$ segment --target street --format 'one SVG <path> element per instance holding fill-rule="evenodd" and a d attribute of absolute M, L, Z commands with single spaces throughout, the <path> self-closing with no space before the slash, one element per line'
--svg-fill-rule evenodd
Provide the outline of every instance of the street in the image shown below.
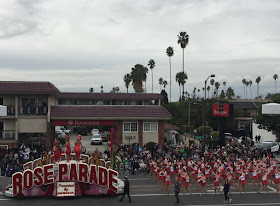
<path fill-rule="evenodd" d="M 143 174 L 137 174 L 135 175 L 128 175 L 130 183 L 130 188 L 132 203 L 129 203 L 127 197 L 124 198 L 123 202 L 119 202 L 119 196 L 84 196 L 76 198 L 56 198 L 52 197 L 24 198 L 8 198 L 2 192 L 0 195 L 0 200 L 2 205 L 15 205 L 19 206 L 24 205 L 35 206 L 59 205 L 63 206 L 74 205 L 84 206 L 95 205 L 137 205 L 141 206 L 156 205 L 176 205 L 173 189 L 174 189 L 174 181 L 170 186 L 170 193 L 169 197 L 163 190 L 160 190 L 157 182 L 152 182 L 152 178 L 148 177 Z M 231 187 L 232 193 L 229 197 L 233 199 L 231 205 L 239 206 L 246 205 L 256 205 L 260 206 L 273 205 L 279 205 L 280 195 L 275 193 L 275 189 L 269 184 L 269 194 L 265 194 L 264 190 L 259 194 L 253 189 L 253 185 L 249 182 L 248 187 L 248 195 L 240 194 L 239 196 L 235 186 Z M 192 205 L 196 206 L 217 205 L 223 205 L 224 195 L 220 193 L 214 194 L 212 183 L 211 186 L 207 186 L 207 194 L 200 197 L 200 187 L 197 191 L 195 186 L 191 186 L 190 189 L 193 193 L 192 195 L 188 194 L 188 193 L 184 196 L 180 193 L 181 205 Z M 1 176 L 0 183 L 1 188 L 10 183 L 11 183 L 11 178 Z M 119 176 L 123 178 L 123 173 Z"/>

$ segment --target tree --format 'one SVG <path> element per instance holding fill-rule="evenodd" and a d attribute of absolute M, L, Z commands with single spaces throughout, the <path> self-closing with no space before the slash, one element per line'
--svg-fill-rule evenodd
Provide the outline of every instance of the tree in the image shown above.
<path fill-rule="evenodd" d="M 221 99 L 225 99 L 225 94 L 224 90 L 222 90 L 220 96 Z"/>
<path fill-rule="evenodd" d="M 207 86 L 208 98 L 209 100 L 209 96 L 210 86 Z"/>
<path fill-rule="evenodd" d="M 179 92 L 180 96 L 179 100 L 181 100 L 181 86 L 183 86 L 186 82 L 186 81 L 188 78 L 186 73 L 184 72 L 178 72 L 176 75 L 176 82 L 178 82 L 179 86 Z"/>
<path fill-rule="evenodd" d="M 275 95 L 276 93 L 276 80 L 278 79 L 278 75 L 276 74 L 274 74 L 273 78 L 275 81 Z"/>
<path fill-rule="evenodd" d="M 126 89 L 127 89 L 127 94 L 128 92 L 128 90 L 131 80 L 130 74 L 126 74 L 123 79 L 124 80 Z"/>
<path fill-rule="evenodd" d="M 91 87 L 89 90 L 90 93 L 93 93 L 94 89 Z"/>
<path fill-rule="evenodd" d="M 219 96 L 219 92 L 217 91 L 219 91 L 220 83 L 219 82 L 215 82 L 215 87 L 217 92 L 216 93 L 217 96 Z"/>
<path fill-rule="evenodd" d="M 180 32 L 178 36 L 177 34 L 178 40 L 178 42 L 176 43 L 180 44 L 181 47 L 183 51 L 183 73 L 184 71 L 184 50 L 186 47 L 189 41 L 189 35 L 185 32 Z M 183 85 L 183 91 L 182 95 L 183 94 L 182 96 L 184 100 L 184 83 Z"/>
<path fill-rule="evenodd" d="M 247 92 L 247 88 L 249 85 L 249 81 L 247 81 L 245 82 L 246 88 L 246 100 L 248 97 Z"/>
<path fill-rule="evenodd" d="M 246 98 L 245 95 L 245 91 L 246 79 L 242 79 L 242 83 L 244 88 L 244 100 Z"/>
<path fill-rule="evenodd" d="M 226 82 L 224 80 L 223 84 L 224 88 L 225 91 Z"/>
<path fill-rule="evenodd" d="M 212 79 L 211 78 L 210 83 L 212 87 L 212 96 L 213 98 L 214 89 L 213 88 L 215 81 L 216 80 Z"/>
<path fill-rule="evenodd" d="M 136 93 L 142 93 L 143 91 L 143 81 L 146 81 L 147 78 L 148 68 L 140 64 L 136 64 L 132 70 L 130 74 L 131 79 L 133 87 Z"/>
<path fill-rule="evenodd" d="M 196 87 L 194 87 L 193 92 L 193 99 L 197 98 L 196 97 Z"/>
<path fill-rule="evenodd" d="M 119 91 L 119 87 L 113 87 L 111 91 L 109 92 L 112 93 L 118 93 Z"/>
<path fill-rule="evenodd" d="M 168 84 L 166 80 L 163 81 L 164 91 L 167 84 Z"/>
<path fill-rule="evenodd" d="M 258 76 L 255 81 L 256 81 L 257 85 L 257 97 L 259 97 L 259 84 L 261 80 L 261 78 L 262 77 Z"/>
<path fill-rule="evenodd" d="M 248 83 L 250 87 L 250 94 L 252 100 L 252 90 L 251 89 L 252 81 L 250 81 L 252 80 L 248 81 Z"/>
<path fill-rule="evenodd" d="M 155 62 L 152 58 L 150 61 L 149 59 L 148 66 L 150 67 L 152 74 L 152 94 L 153 92 L 153 69 L 155 66 Z"/>
<path fill-rule="evenodd" d="M 235 95 L 234 91 L 231 87 L 228 87 L 227 91 L 226 89 L 226 96 L 228 100 L 231 100 Z"/>
<path fill-rule="evenodd" d="M 171 103 L 171 58 L 174 54 L 174 51 L 172 47 L 170 46 L 169 46 L 166 51 L 166 53 L 169 58 L 170 73 L 170 96 L 169 97 Z"/>
<path fill-rule="evenodd" d="M 101 87 L 101 93 L 105 92 L 103 90 L 103 85 L 101 85 L 100 89 Z"/>
<path fill-rule="evenodd" d="M 200 89 L 197 90 L 198 94 L 198 98 L 200 98 Z"/>
<path fill-rule="evenodd" d="M 163 78 L 159 78 L 160 92 L 162 90 L 163 80 Z"/>

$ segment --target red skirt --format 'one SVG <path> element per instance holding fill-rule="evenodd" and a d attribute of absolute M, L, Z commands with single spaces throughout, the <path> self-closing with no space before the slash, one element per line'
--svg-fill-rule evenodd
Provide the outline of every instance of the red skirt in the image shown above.
<path fill-rule="evenodd" d="M 280 178 L 274 178 L 273 182 L 276 184 L 280 183 Z"/>
<path fill-rule="evenodd" d="M 182 184 L 186 187 L 190 186 L 189 185 L 189 182 L 185 182 Z"/>
<path fill-rule="evenodd" d="M 268 180 L 264 180 L 263 182 L 262 180 L 262 185 L 268 185 L 269 184 Z"/>
<path fill-rule="evenodd" d="M 203 187 L 207 186 L 206 185 L 206 181 L 205 183 L 201 182 L 200 181 L 200 185 Z"/>
<path fill-rule="evenodd" d="M 241 181 L 240 182 L 241 185 L 246 185 L 247 183 L 247 181 L 245 180 L 243 180 Z"/>
<path fill-rule="evenodd" d="M 195 177 L 197 175 L 195 173 L 191 173 L 190 175 L 191 177 Z"/>
<path fill-rule="evenodd" d="M 184 177 L 180 177 L 180 181 L 183 182 L 184 182 L 186 178 Z"/>
<path fill-rule="evenodd" d="M 231 187 L 233 185 L 233 181 L 231 181 L 229 183 Z"/>
<path fill-rule="evenodd" d="M 174 175 L 175 173 L 175 171 L 173 171 L 169 173 L 171 174 L 169 175 Z"/>
<path fill-rule="evenodd" d="M 167 181 L 164 183 L 166 186 L 171 184 L 171 181 Z"/>
<path fill-rule="evenodd" d="M 251 179 L 256 180 L 259 178 L 256 176 L 252 176 Z"/>
<path fill-rule="evenodd" d="M 220 186 L 220 182 L 218 181 L 216 182 L 214 182 L 215 187 L 216 186 Z"/>
<path fill-rule="evenodd" d="M 208 178 L 210 177 L 210 174 L 205 174 L 205 177 Z"/>
<path fill-rule="evenodd" d="M 245 176 L 246 179 L 249 179 L 250 177 L 249 173 L 248 175 L 247 173 Z"/>
<path fill-rule="evenodd" d="M 261 179 L 263 177 L 261 176 L 263 175 L 259 174 L 257 175 L 258 179 Z"/>

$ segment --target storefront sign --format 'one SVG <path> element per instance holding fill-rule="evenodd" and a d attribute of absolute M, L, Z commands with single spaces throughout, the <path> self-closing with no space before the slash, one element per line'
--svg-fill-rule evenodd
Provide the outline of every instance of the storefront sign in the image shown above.
<path fill-rule="evenodd" d="M 57 182 L 57 197 L 64 197 L 71 196 L 75 196 L 75 182 Z"/>
<path fill-rule="evenodd" d="M 229 104 L 214 104 L 212 107 L 212 115 L 214 116 L 229 117 Z"/>
<path fill-rule="evenodd" d="M 66 125 L 73 126 L 86 125 L 84 126 L 89 125 L 116 125 L 116 121 L 114 120 L 52 120 L 52 125 L 56 126 L 57 125 Z"/>

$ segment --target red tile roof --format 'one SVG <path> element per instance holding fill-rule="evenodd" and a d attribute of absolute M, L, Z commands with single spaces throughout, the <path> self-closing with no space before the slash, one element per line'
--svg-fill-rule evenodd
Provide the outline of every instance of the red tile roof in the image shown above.
<path fill-rule="evenodd" d="M 142 118 L 169 119 L 173 117 L 164 107 L 160 106 L 51 106 L 51 118 L 57 119 L 60 118 L 74 117 L 97 118 L 112 118 L 110 119 L 119 118 L 124 118 L 128 117 L 129 118 L 133 117 Z"/>
<path fill-rule="evenodd" d="M 165 122 L 164 125 L 164 130 L 175 130 L 179 131 L 180 129 L 178 126 L 170 124 Z"/>
<path fill-rule="evenodd" d="M 16 93 L 32 93 L 47 94 L 58 93 L 60 92 L 52 83 L 48 82 L 39 82 L 21 81 L 0 81 L 0 93 L 9 93 L 7 94 Z"/>
<path fill-rule="evenodd" d="M 161 94 L 153 93 L 93 93 L 69 92 L 61 92 L 60 99 L 74 99 L 72 98 L 81 99 L 123 99 L 127 99 L 146 100 L 150 100 L 163 99 L 163 97 Z"/>

